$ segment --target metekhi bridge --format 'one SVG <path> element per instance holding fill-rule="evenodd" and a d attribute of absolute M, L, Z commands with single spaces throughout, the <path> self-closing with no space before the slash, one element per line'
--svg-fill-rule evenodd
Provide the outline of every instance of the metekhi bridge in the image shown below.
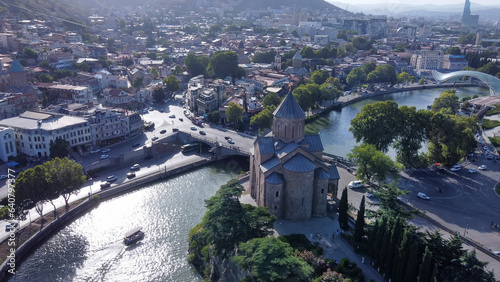
<path fill-rule="evenodd" d="M 489 87 L 491 95 L 500 95 L 500 79 L 497 78 L 488 74 L 476 71 L 457 71 L 449 73 L 441 73 L 437 71 L 433 70 L 432 75 L 435 80 L 440 83 L 445 82 L 451 82 L 460 80 L 463 77 L 472 77 L 478 79 Z"/>

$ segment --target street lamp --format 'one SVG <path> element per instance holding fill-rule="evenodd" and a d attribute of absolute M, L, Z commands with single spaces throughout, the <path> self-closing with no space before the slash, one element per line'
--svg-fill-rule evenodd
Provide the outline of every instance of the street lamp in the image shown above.
<path fill-rule="evenodd" d="M 464 230 L 464 238 L 467 233 L 467 231 L 469 228 L 467 224 Z"/>

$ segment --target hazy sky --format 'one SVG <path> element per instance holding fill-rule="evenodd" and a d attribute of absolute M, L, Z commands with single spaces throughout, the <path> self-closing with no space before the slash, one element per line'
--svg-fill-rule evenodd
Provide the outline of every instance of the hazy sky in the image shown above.
<path fill-rule="evenodd" d="M 328 2 L 334 2 L 347 3 L 355 5 L 364 4 L 378 4 L 376 3 L 385 4 L 389 3 L 394 4 L 415 5 L 419 5 L 432 4 L 437 5 L 460 4 L 464 4 L 466 0 L 420 0 L 415 2 L 403 0 L 325 0 Z M 472 7 L 476 3 L 483 5 L 493 5 L 497 6 L 500 5 L 500 0 L 470 0 Z"/>

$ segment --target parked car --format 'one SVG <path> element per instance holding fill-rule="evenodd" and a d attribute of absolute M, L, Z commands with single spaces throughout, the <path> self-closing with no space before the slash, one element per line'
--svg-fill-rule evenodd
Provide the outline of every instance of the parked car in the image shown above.
<path fill-rule="evenodd" d="M 164 129 L 160 131 L 160 134 L 162 134 L 166 133 L 166 130 Z"/>
<path fill-rule="evenodd" d="M 91 150 L 92 155 L 93 153 L 97 153 L 100 152 L 100 149 L 94 149 L 96 150 Z"/>
<path fill-rule="evenodd" d="M 484 165 L 480 165 L 478 168 L 478 170 L 485 170 L 488 168 Z"/>
<path fill-rule="evenodd" d="M 417 197 L 421 199 L 428 200 L 430 200 L 430 196 L 429 198 L 425 193 L 419 192 L 418 191 Z"/>
<path fill-rule="evenodd" d="M 140 165 L 138 164 L 134 164 L 133 167 L 132 165 L 130 169 L 133 170 L 139 170 L 140 169 Z"/>
<path fill-rule="evenodd" d="M 487 157 L 488 160 L 493 160 L 494 157 L 492 156 L 494 155 L 488 154 Z"/>
<path fill-rule="evenodd" d="M 114 175 L 109 176 L 107 178 L 107 182 L 113 182 L 117 180 L 117 177 Z"/>
<path fill-rule="evenodd" d="M 111 151 L 111 149 L 107 148 L 106 148 L 102 150 L 102 153 L 106 153 Z"/>
<path fill-rule="evenodd" d="M 356 181 L 351 181 L 348 185 L 349 188 L 352 189 L 364 187 L 364 185 L 363 181 L 359 180 L 354 180 Z"/>
<path fill-rule="evenodd" d="M 206 135 L 206 132 L 202 130 L 201 131 L 200 129 L 199 134 L 204 135 Z"/>
<path fill-rule="evenodd" d="M 178 132 L 180 130 L 177 128 L 173 128 L 172 131 L 174 132 Z"/>
<path fill-rule="evenodd" d="M 157 136 L 153 136 L 152 139 L 152 141 L 154 141 L 158 139 L 158 137 Z"/>
<path fill-rule="evenodd" d="M 197 128 L 193 126 L 189 128 L 192 130 L 195 131 L 197 130 Z"/>
<path fill-rule="evenodd" d="M 100 158 L 102 160 L 107 159 L 111 156 L 105 154 L 103 155 L 101 155 Z"/>
<path fill-rule="evenodd" d="M 179 119 L 182 123 L 183 122 L 183 118 L 181 117 L 179 117 Z"/>
<path fill-rule="evenodd" d="M 168 117 L 170 118 L 175 118 L 175 114 L 174 116 L 173 114 Z"/>
<path fill-rule="evenodd" d="M 8 175 L 0 175 L 0 180 L 2 180 L 8 178 Z"/>
<path fill-rule="evenodd" d="M 232 137 L 228 136 L 223 137 L 227 140 L 232 139 L 230 138 Z"/>
<path fill-rule="evenodd" d="M 127 174 L 127 178 L 130 178 L 128 179 L 132 178 L 136 177 L 136 176 L 135 172 L 130 172 L 128 173 Z"/>

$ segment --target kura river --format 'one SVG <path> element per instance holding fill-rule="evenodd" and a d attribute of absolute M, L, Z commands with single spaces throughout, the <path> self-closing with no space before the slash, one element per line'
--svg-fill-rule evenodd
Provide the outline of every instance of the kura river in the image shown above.
<path fill-rule="evenodd" d="M 70 224 L 35 251 L 18 268 L 18 273 L 8 281 L 51 281 L 200 281 L 204 281 L 187 262 L 188 238 L 189 230 L 200 222 L 205 212 L 204 200 L 214 195 L 221 185 L 225 183 L 241 171 L 249 169 L 247 160 L 240 159 L 219 162 L 164 181 L 155 183 L 105 202 Z M 345 156 L 356 144 L 349 130 L 350 122 L 364 105 L 378 101 L 393 99 L 400 105 L 414 106 L 419 109 L 424 109 L 446 89 L 427 89 L 423 90 L 392 94 L 358 102 L 344 108 L 340 112 L 333 111 L 328 115 L 329 125 L 319 132 L 325 148 L 325 152 Z M 125 247 L 121 241 L 124 233 L 138 224 L 143 227 L 146 234 L 145 239 L 132 247 Z M 457 89 L 457 96 L 490 95 L 487 89 L 474 87 L 470 88 Z"/>

